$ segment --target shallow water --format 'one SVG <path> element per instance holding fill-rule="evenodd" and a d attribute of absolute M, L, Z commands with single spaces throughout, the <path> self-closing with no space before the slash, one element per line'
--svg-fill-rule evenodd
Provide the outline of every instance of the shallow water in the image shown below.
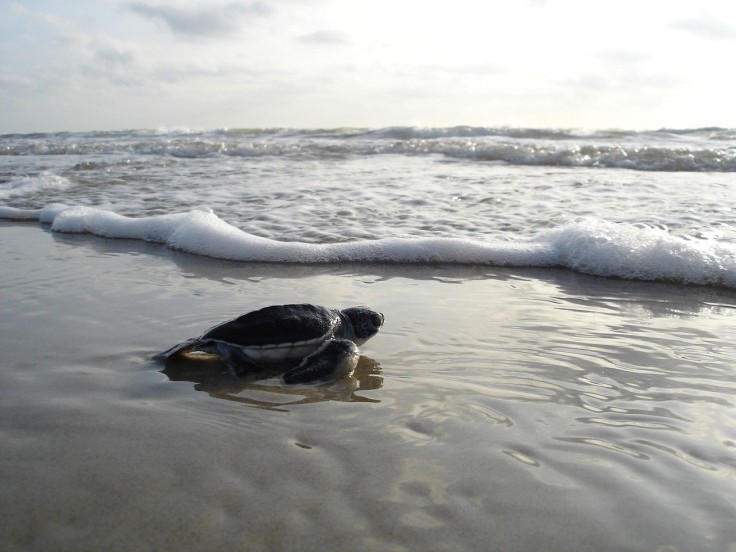
<path fill-rule="evenodd" d="M 736 328 L 736 294 L 729 290 L 640 283 L 581 276 L 570 272 L 470 267 L 293 266 L 232 263 L 189 256 L 147 243 L 51 233 L 30 224 L 1 223 L 0 340 L 4 354 L 0 367 L 0 494 L 4 543 L 10 550 L 151 549 L 155 548 L 285 550 L 730 550 L 736 547 L 736 403 L 736 347 L 729 338 Z M 383 331 L 365 345 L 356 376 L 323 386 L 286 388 L 271 380 L 238 383 L 202 369 L 165 375 L 147 356 L 231 316 L 266 304 L 307 300 L 331 306 L 367 303 L 387 315 Z"/>

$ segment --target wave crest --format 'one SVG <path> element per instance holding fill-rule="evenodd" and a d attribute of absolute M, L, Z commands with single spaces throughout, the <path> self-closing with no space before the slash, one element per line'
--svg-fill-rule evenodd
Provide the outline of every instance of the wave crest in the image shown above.
<path fill-rule="evenodd" d="M 282 242 L 249 234 L 229 224 L 208 210 L 135 218 L 92 207 L 54 205 L 40 210 L 25 210 L 6 207 L 0 209 L 0 218 L 35 220 L 51 224 L 52 231 L 93 234 L 101 237 L 136 239 L 164 244 L 171 248 L 199 255 L 245 262 L 312 263 L 346 263 L 460 264 L 517 267 L 562 267 L 586 274 L 635 280 L 658 281 L 736 288 L 736 246 L 710 240 L 688 239 L 673 236 L 663 229 L 589 219 L 547 231 L 531 239 L 509 242 L 495 242 L 456 238 L 388 238 L 335 243 Z"/>
<path fill-rule="evenodd" d="M 375 130 L 352 129 L 312 130 L 277 129 L 244 129 L 209 131 L 133 131 L 102 133 L 65 133 L 42 135 L 7 135 L 0 137 L 0 155 L 164 155 L 179 158 L 293 156 L 316 158 L 383 155 L 441 155 L 452 158 L 525 165 L 580 167 L 622 168 L 646 171 L 699 171 L 736 172 L 736 132 L 730 129 L 715 128 L 642 132 L 616 130 L 588 132 L 560 129 L 460 127 L 440 128 L 393 127 Z"/>

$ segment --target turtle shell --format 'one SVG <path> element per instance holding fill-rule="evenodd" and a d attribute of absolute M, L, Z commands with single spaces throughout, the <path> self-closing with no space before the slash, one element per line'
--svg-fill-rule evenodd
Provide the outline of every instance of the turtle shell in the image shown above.
<path fill-rule="evenodd" d="M 310 304 L 292 304 L 271 306 L 247 313 L 235 319 L 213 327 L 200 338 L 202 342 L 211 341 L 241 348 L 245 352 L 254 360 L 270 360 L 274 361 L 300 358 L 314 351 L 325 341 L 332 338 L 340 319 L 337 311 Z"/>

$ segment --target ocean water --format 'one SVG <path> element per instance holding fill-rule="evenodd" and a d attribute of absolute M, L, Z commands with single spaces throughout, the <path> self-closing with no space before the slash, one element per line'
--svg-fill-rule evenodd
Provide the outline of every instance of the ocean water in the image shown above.
<path fill-rule="evenodd" d="M 0 137 L 0 401 L 0 495 L 3 550 L 157 549 L 306 551 L 311 550 L 736 551 L 736 235 L 734 203 L 736 134 L 728 129 L 592 132 L 464 128 L 453 129 L 144 131 L 76 134 L 8 135 Z M 362 356 L 354 375 L 324 385 L 284 386 L 275 378 L 240 380 L 209 364 L 163 367 L 150 361 L 151 355 L 240 313 L 269 304 L 304 301 L 336 307 L 367 303 L 387 317 L 381 332 L 361 347 Z"/>
<path fill-rule="evenodd" d="M 247 130 L 35 134 L 0 136 L 0 218 L 38 220 L 61 232 L 80 232 L 161 242 L 181 251 L 233 260 L 322 263 L 351 262 L 449 263 L 500 266 L 563 267 L 594 275 L 736 287 L 736 211 L 732 200 L 736 178 L 736 131 L 724 129 L 586 132 L 459 127 L 443 129 L 393 128 L 373 131 L 346 129 L 317 131 Z"/>

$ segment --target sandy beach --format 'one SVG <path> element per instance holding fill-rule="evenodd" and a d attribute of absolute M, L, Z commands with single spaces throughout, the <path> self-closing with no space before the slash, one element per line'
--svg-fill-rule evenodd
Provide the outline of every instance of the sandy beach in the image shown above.
<path fill-rule="evenodd" d="M 0 457 L 0 526 L 5 550 L 475 550 L 714 550 L 736 550 L 736 404 L 732 395 L 736 386 L 736 293 L 728 290 L 596 278 L 567 271 L 476 267 L 345 265 L 319 266 L 234 263 L 175 252 L 157 244 L 51 232 L 34 222 L 0 224 L 0 347 L 0 431 L 3 453 Z M 386 314 L 385 329 L 364 346 L 356 375 L 324 386 L 284 387 L 274 379 L 237 382 L 215 370 L 163 371 L 148 357 L 221 321 L 267 304 L 310 302 L 337 308 L 364 303 Z"/>
<path fill-rule="evenodd" d="M 0 552 L 736 552 L 736 118 L 731 71 L 723 69 L 736 41 L 734 1 L 594 3 L 579 0 L 506 2 L 360 2 L 240 0 L 71 1 L 7 2 L 2 15 L 0 161 Z M 257 330 L 248 333 L 268 367 L 230 344 L 236 325 L 219 326 L 256 310 Z M 293 304 L 324 306 L 280 309 L 273 325 L 263 330 L 264 307 Z M 306 332 L 301 315 L 284 322 L 283 312 L 314 313 Z M 288 346 L 289 354 L 272 355 L 274 341 Z M 160 360 L 184 350 L 199 358 Z M 357 305 L 382 313 L 358 317 Z"/>

